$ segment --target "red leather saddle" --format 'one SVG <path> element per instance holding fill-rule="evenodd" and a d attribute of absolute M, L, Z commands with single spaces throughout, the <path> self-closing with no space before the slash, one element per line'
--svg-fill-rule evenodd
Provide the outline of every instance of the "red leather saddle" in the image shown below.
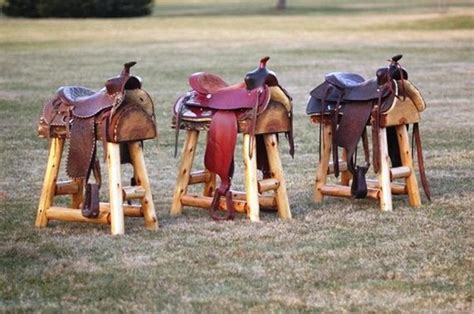
<path fill-rule="evenodd" d="M 179 98 L 174 107 L 176 127 L 176 143 L 178 138 L 178 134 L 182 121 L 210 122 L 209 127 L 204 162 L 206 168 L 220 177 L 220 185 L 216 190 L 210 210 L 211 216 L 215 219 L 222 219 L 215 214 L 220 196 L 225 195 L 228 212 L 226 219 L 232 219 L 235 212 L 230 189 L 234 168 L 234 153 L 238 130 L 238 121 L 242 119 L 250 119 L 250 126 L 247 131 L 251 136 L 251 145 L 254 145 L 255 125 L 258 114 L 264 111 L 271 98 L 269 86 L 279 86 L 278 81 L 274 73 L 265 67 L 269 57 L 261 58 L 259 67 L 252 71 L 247 73 L 243 82 L 234 85 L 230 85 L 217 75 L 200 72 L 194 74 L 189 77 L 189 84 L 192 89 L 185 95 Z M 177 151 L 175 147 L 175 156 Z M 257 157 L 261 159 L 258 153 Z"/>
<path fill-rule="evenodd" d="M 130 75 L 130 69 L 136 62 L 125 63 L 120 75 L 107 80 L 105 87 L 98 91 L 78 86 L 65 86 L 58 89 L 55 96 L 44 105 L 38 128 L 39 137 L 54 137 L 69 138 L 66 172 L 71 178 L 84 178 L 87 183 L 92 171 L 96 179 L 96 184 L 86 184 L 86 196 L 82 211 L 85 217 L 96 217 L 99 212 L 98 190 L 100 185 L 100 172 L 99 165 L 96 155 L 96 141 L 99 140 L 119 143 L 129 140 L 154 138 L 156 134 L 156 128 L 152 101 L 148 94 L 141 89 L 141 81 L 139 77 Z M 128 154 L 123 153 L 122 160 L 126 161 L 130 159 Z M 129 127 L 136 124 L 136 127 Z M 128 152 L 124 148 L 123 152 Z"/>

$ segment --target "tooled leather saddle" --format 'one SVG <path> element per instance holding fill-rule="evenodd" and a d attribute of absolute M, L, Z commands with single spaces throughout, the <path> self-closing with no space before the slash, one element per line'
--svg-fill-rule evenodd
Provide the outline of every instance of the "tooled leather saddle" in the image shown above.
<path fill-rule="evenodd" d="M 346 148 L 347 155 L 347 167 L 353 177 L 351 188 L 351 195 L 356 198 L 364 198 L 367 194 L 367 186 L 365 176 L 370 164 L 366 131 L 366 125 L 370 123 L 372 127 L 373 155 L 373 163 L 375 172 L 379 172 L 380 162 L 379 141 L 380 115 L 390 109 L 395 97 L 406 97 L 404 89 L 404 80 L 408 80 L 408 73 L 398 62 L 403 55 L 396 55 L 391 59 L 388 67 L 378 69 L 374 78 L 366 80 L 358 74 L 345 72 L 335 72 L 325 75 L 325 81 L 310 92 L 310 97 L 306 110 L 308 115 L 326 115 L 330 117 L 332 132 L 332 145 L 334 172 L 335 176 L 339 175 L 338 147 Z M 430 193 L 428 183 L 425 174 L 418 123 L 414 123 L 413 132 L 415 140 L 422 184 L 427 198 L 430 199 Z M 389 149 L 389 154 L 393 167 L 401 166 L 399 149 L 395 127 L 387 127 L 387 137 Z M 363 141 L 366 161 L 364 165 L 356 165 L 357 159 L 357 147 L 361 137 Z M 320 144 L 321 142 L 321 127 L 320 129 Z"/>
<path fill-rule="evenodd" d="M 257 167 L 265 174 L 269 168 L 262 136 L 260 135 L 255 136 L 255 128 L 258 115 L 266 109 L 275 91 L 285 98 L 287 103 L 291 103 L 291 98 L 285 89 L 280 86 L 275 73 L 267 69 L 266 64 L 270 57 L 261 58 L 259 67 L 245 75 L 244 82 L 230 85 L 217 75 L 203 72 L 194 73 L 189 78 L 189 84 L 192 89 L 183 96 L 178 99 L 174 106 L 174 116 L 177 142 L 180 128 L 185 128 L 186 122 L 208 122 L 207 142 L 204 160 L 205 167 L 211 172 L 219 176 L 220 184 L 216 191 L 209 211 L 211 216 L 217 220 L 234 218 L 235 210 L 232 199 L 231 182 L 234 170 L 234 153 L 240 120 L 249 120 L 247 129 L 240 131 L 250 134 L 250 154 L 252 154 L 254 145 L 257 145 Z M 228 211 L 226 218 L 216 216 L 219 200 L 224 194 Z M 286 135 L 290 144 L 290 155 L 294 153 L 292 134 L 291 129 Z M 287 108 L 290 119 L 292 121 L 292 108 Z M 175 146 L 175 157 L 177 153 L 177 146 Z"/>
<path fill-rule="evenodd" d="M 99 191 L 101 180 L 99 161 L 96 156 L 96 141 L 119 143 L 156 138 L 156 129 L 153 102 L 147 92 L 141 89 L 142 81 L 139 77 L 130 75 L 130 69 L 136 62 L 125 63 L 121 74 L 106 81 L 105 87 L 98 91 L 78 86 L 68 86 L 60 87 L 56 92 L 55 96 L 44 105 L 38 126 L 38 136 L 45 138 L 69 138 L 69 144 L 66 171 L 69 177 L 85 179 L 86 187 L 85 200 L 82 206 L 82 215 L 92 219 L 99 215 Z M 120 145 L 121 163 L 130 162 L 127 145 Z M 88 183 L 91 172 L 95 175 L 95 183 Z"/>

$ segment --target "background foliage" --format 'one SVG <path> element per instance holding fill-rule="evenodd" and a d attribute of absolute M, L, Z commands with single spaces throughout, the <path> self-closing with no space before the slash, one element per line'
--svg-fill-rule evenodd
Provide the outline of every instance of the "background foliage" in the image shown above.
<path fill-rule="evenodd" d="M 127 17 L 149 15 L 152 10 L 153 0 L 6 0 L 2 7 L 4 14 L 10 16 L 33 17 L 73 17 L 77 18 L 92 17 Z"/>

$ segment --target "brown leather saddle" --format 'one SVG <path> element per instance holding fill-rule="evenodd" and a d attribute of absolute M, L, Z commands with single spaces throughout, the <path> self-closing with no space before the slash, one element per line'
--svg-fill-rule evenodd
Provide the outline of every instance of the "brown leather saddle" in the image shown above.
<path fill-rule="evenodd" d="M 402 68 L 398 61 L 402 58 L 401 54 L 392 58 L 388 67 L 378 69 L 374 78 L 367 80 L 355 73 L 341 72 L 328 73 L 325 77 L 325 81 L 310 92 L 310 97 L 306 111 L 308 115 L 329 115 L 332 127 L 332 146 L 334 170 L 335 176 L 339 175 L 338 147 L 346 148 L 348 161 L 348 169 L 353 176 L 351 191 L 352 196 L 356 198 L 365 198 L 367 194 L 367 188 L 365 176 L 370 164 L 366 131 L 367 124 L 372 124 L 373 156 L 374 171 L 378 173 L 380 165 L 380 155 L 378 142 L 380 125 L 380 115 L 388 110 L 392 106 L 395 97 L 405 97 L 404 80 L 408 80 L 408 72 Z M 395 127 L 387 127 L 387 133 L 389 153 L 393 167 L 401 166 L 399 147 Z M 424 171 L 418 125 L 414 125 L 414 136 L 416 140 L 422 182 L 426 195 L 430 200 L 430 192 Z M 365 155 L 365 165 L 357 165 L 357 146 L 362 137 Z M 321 142 L 321 130 L 320 132 L 320 144 Z"/>
<path fill-rule="evenodd" d="M 250 154 L 252 154 L 254 145 L 257 145 L 257 167 L 265 173 L 269 168 L 262 135 L 255 136 L 255 128 L 258 115 L 266 109 L 272 97 L 272 88 L 276 88 L 290 104 L 292 98 L 279 84 L 275 73 L 267 69 L 266 64 L 270 57 L 261 58 L 259 67 L 245 75 L 244 82 L 232 85 L 227 84 L 223 79 L 214 74 L 200 72 L 192 74 L 189 78 L 189 83 L 192 89 L 177 100 L 174 107 L 176 134 L 176 144 L 180 128 L 185 128 L 186 122 L 208 122 L 208 133 L 204 162 L 205 166 L 209 171 L 218 175 L 220 179 L 220 186 L 216 189 L 210 211 L 211 216 L 215 219 L 220 220 L 216 213 L 220 196 L 225 195 L 228 212 L 226 219 L 233 219 L 235 212 L 230 189 L 234 168 L 234 153 L 240 120 L 249 120 L 247 129 L 241 131 L 251 135 Z M 287 134 L 290 144 L 290 155 L 294 153 L 291 129 Z M 292 115 L 292 108 L 287 108 L 290 119 Z M 175 157 L 177 153 L 177 146 L 175 146 Z"/>
<path fill-rule="evenodd" d="M 103 89 L 97 91 L 77 86 L 65 86 L 58 89 L 55 96 L 44 105 L 38 128 L 38 136 L 46 138 L 58 137 L 70 139 L 66 171 L 71 178 L 84 178 L 86 185 L 85 200 L 82 209 L 83 216 L 91 218 L 97 217 L 99 213 L 99 191 L 101 180 L 99 164 L 96 154 L 96 141 L 120 143 L 154 138 L 157 136 L 153 103 L 150 96 L 141 88 L 142 82 L 139 77 L 130 75 L 130 69 L 136 62 L 125 63 L 120 75 L 107 80 Z M 126 144 L 121 146 L 121 156 L 122 163 L 130 161 Z M 96 182 L 92 184 L 88 183 L 92 171 Z"/>

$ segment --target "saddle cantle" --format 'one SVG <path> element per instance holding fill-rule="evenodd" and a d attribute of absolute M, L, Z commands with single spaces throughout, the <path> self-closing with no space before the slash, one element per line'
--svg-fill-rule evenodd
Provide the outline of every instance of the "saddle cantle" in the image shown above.
<path fill-rule="evenodd" d="M 306 111 L 308 115 L 326 115 L 330 118 L 333 137 L 332 149 L 333 155 L 334 173 L 337 178 L 339 173 L 338 164 L 338 146 L 346 149 L 348 161 L 347 166 L 353 177 L 351 191 L 352 197 L 363 198 L 367 195 L 367 185 L 365 181 L 365 174 L 370 166 L 368 147 L 365 154 L 366 158 L 363 166 L 356 165 L 358 143 L 361 137 L 365 140 L 366 124 L 372 124 L 373 154 L 372 161 L 376 172 L 378 172 L 380 160 L 378 140 L 378 133 L 380 126 L 380 114 L 387 112 L 394 105 L 396 98 L 410 97 L 419 111 L 423 111 L 425 105 L 416 89 L 408 80 L 408 72 L 397 62 L 402 58 L 401 54 L 392 58 L 388 67 L 378 69 L 374 78 L 366 80 L 359 74 L 344 72 L 335 72 L 327 74 L 324 82 L 311 91 Z M 398 143 L 394 127 L 387 127 L 389 153 L 394 168 L 401 165 Z M 426 195 L 430 198 L 429 188 L 424 172 L 420 166 L 420 176 Z M 421 149 L 418 149 L 418 157 L 421 157 Z M 418 165 L 424 165 L 421 159 Z M 417 125 L 413 131 L 418 132 Z M 415 138 L 419 138 L 419 134 L 415 134 Z M 418 146 L 422 145 L 417 140 Z"/>
<path fill-rule="evenodd" d="M 267 69 L 266 64 L 270 57 L 261 58 L 259 67 L 246 74 L 243 82 L 231 85 L 217 75 L 203 72 L 194 73 L 189 78 L 189 84 L 192 89 L 184 95 L 178 98 L 173 108 L 174 114 L 174 123 L 176 130 L 176 144 L 178 140 L 179 130 L 188 124 L 197 123 L 204 123 L 204 128 L 208 130 L 208 134 L 204 162 L 207 169 L 218 175 L 221 181 L 220 186 L 216 189 L 210 211 L 211 216 L 215 219 L 222 219 L 215 214 L 220 196 L 225 195 L 228 212 L 227 219 L 232 219 L 235 213 L 230 189 L 234 168 L 234 156 L 237 134 L 240 131 L 251 135 L 250 146 L 257 145 L 257 163 L 262 171 L 269 168 L 264 149 L 259 149 L 259 145 L 264 145 L 258 134 L 255 138 L 257 116 L 264 112 L 270 102 L 279 102 L 287 109 L 287 116 L 292 117 L 291 97 L 279 84 L 275 74 Z M 287 133 L 290 143 L 290 154 L 294 153 L 291 128 Z M 248 123 L 238 123 L 244 120 Z M 177 152 L 177 144 L 175 150 L 175 157 Z M 275 127 L 276 134 L 279 127 Z M 250 152 L 254 151 L 251 147 Z"/>
<path fill-rule="evenodd" d="M 150 139 L 157 136 L 153 103 L 150 96 L 141 88 L 142 82 L 139 77 L 130 75 L 130 68 L 137 63 L 131 62 L 125 64 L 121 74 L 107 80 L 104 87 L 98 91 L 78 86 L 65 86 L 58 89 L 55 96 L 44 105 L 38 126 L 38 136 L 46 138 L 56 137 L 63 138 L 68 138 L 70 142 L 68 153 L 66 171 L 71 178 L 83 178 L 87 184 L 85 201 L 82 210 L 84 217 L 96 217 L 99 212 L 99 203 L 98 190 L 100 186 L 100 174 L 99 163 L 96 157 L 96 140 L 120 143 L 130 141 Z M 125 149 L 120 150 L 124 152 L 121 160 L 125 162 L 130 161 Z M 97 181 L 94 185 L 88 183 L 91 172 Z"/>

